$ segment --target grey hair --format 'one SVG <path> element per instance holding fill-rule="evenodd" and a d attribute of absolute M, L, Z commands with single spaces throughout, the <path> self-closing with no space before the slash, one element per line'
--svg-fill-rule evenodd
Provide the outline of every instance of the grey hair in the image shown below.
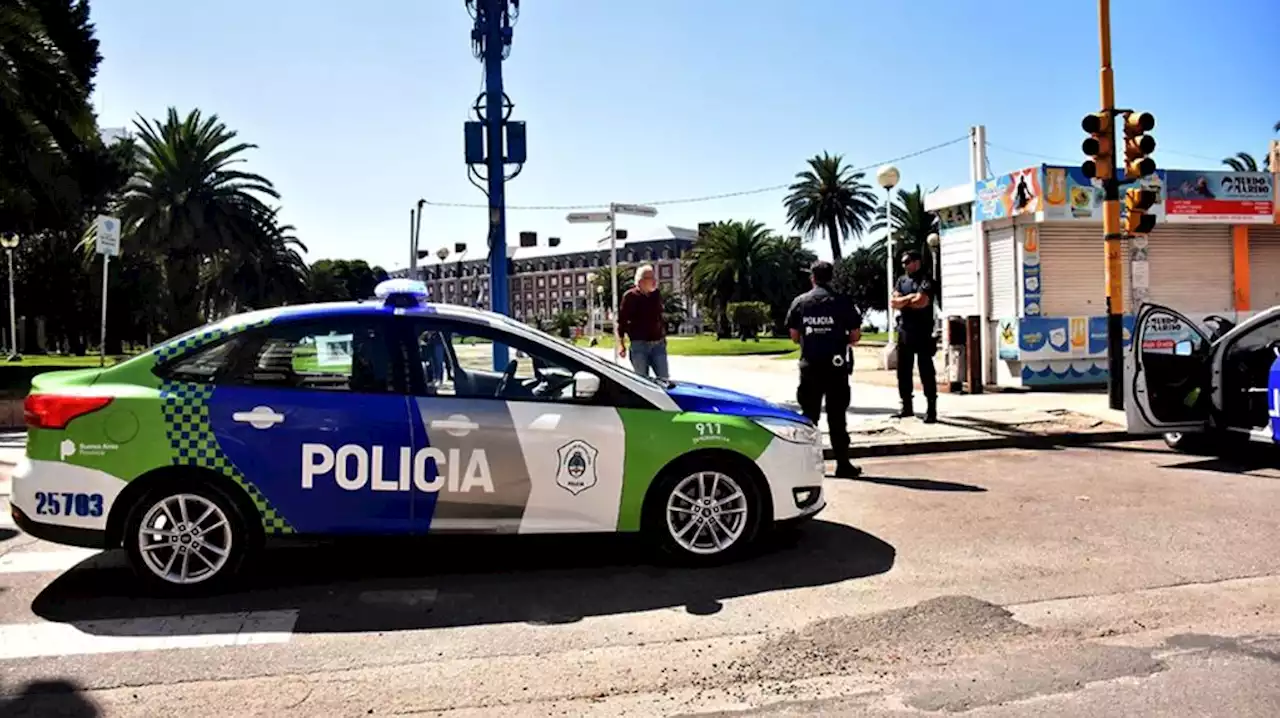
<path fill-rule="evenodd" d="M 638 282 L 648 274 L 653 274 L 656 272 L 652 264 L 644 264 L 637 268 L 635 275 L 635 281 Z"/>

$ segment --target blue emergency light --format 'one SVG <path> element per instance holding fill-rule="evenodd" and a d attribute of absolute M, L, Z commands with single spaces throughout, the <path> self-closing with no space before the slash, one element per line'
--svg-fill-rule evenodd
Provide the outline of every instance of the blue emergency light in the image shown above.
<path fill-rule="evenodd" d="M 401 307 L 416 307 L 427 301 L 430 296 L 429 289 L 423 281 L 406 278 L 395 278 L 383 281 L 375 287 L 375 298 L 383 300 L 390 306 Z"/>

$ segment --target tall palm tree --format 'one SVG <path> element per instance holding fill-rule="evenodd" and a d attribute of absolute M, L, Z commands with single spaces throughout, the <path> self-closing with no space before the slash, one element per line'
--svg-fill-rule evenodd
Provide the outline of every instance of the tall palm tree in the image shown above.
<path fill-rule="evenodd" d="M 783 333 L 786 314 L 794 298 L 811 287 L 809 272 L 811 266 L 817 259 L 816 255 L 804 245 L 801 237 L 793 236 L 786 238 L 775 238 L 770 247 L 770 255 L 767 260 L 775 269 L 770 273 L 764 295 L 765 300 L 770 306 L 775 332 Z"/>
<path fill-rule="evenodd" d="M 294 226 L 279 223 L 278 208 L 272 208 L 269 213 L 259 218 L 256 230 L 246 236 L 247 241 L 243 246 L 217 254 L 205 264 L 202 282 L 205 291 L 204 312 L 210 316 L 231 314 L 253 308 L 261 308 L 304 301 L 309 295 L 309 268 L 302 255 L 308 250 L 294 235 Z"/>
<path fill-rule="evenodd" d="M 1224 165 L 1231 167 L 1233 171 L 1240 172 L 1256 172 L 1260 170 L 1254 157 L 1245 152 L 1238 152 L 1235 156 L 1226 158 L 1222 161 Z"/>
<path fill-rule="evenodd" d="M 244 160 L 238 156 L 257 145 L 234 142 L 237 135 L 212 114 L 206 118 L 196 109 L 183 118 L 171 107 L 163 124 L 140 118 L 136 123 L 140 140 L 140 169 L 128 185 L 119 209 L 125 241 L 163 264 L 167 303 L 168 333 L 175 334 L 198 326 L 203 322 L 201 278 L 208 276 L 206 265 L 226 256 L 252 256 L 264 238 L 263 218 L 274 215 L 263 200 L 280 196 L 265 177 L 232 168 Z"/>
<path fill-rule="evenodd" d="M 776 273 L 775 250 L 776 237 L 761 223 L 751 220 L 744 223 L 739 221 L 720 222 L 713 225 L 703 238 L 697 241 L 686 256 L 686 268 L 683 274 L 686 292 L 717 320 L 722 335 L 729 334 L 727 306 L 733 302 L 759 300 L 766 296 L 772 275 Z"/>
<path fill-rule="evenodd" d="M 88 0 L 8 0 L 0 5 L 0 108 L 0 194 L 0 229 L 32 234 L 45 230 L 77 230 L 85 205 L 94 203 L 122 181 L 99 137 L 90 101 L 94 77 L 102 59 L 89 15 Z"/>
<path fill-rule="evenodd" d="M 833 260 L 838 262 L 842 256 L 841 245 L 852 235 L 860 235 L 866 230 L 868 221 L 876 209 L 876 198 L 870 185 L 863 182 L 865 172 L 855 172 L 845 164 L 841 155 L 833 156 L 825 152 L 808 160 L 808 170 L 796 174 L 797 181 L 789 187 L 790 193 L 784 201 L 790 226 L 810 237 L 820 230 L 824 231 L 831 245 Z"/>

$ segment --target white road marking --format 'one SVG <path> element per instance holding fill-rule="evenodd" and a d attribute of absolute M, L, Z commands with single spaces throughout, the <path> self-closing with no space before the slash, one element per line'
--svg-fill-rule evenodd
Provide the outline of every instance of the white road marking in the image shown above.
<path fill-rule="evenodd" d="M 106 568 L 126 565 L 127 560 L 122 552 L 103 552 L 99 550 L 80 548 L 68 548 L 50 551 L 16 551 L 0 556 L 0 574 L 40 572 L 63 572 L 79 565 L 87 560 L 99 557 L 84 568 Z"/>
<path fill-rule="evenodd" d="M 0 625 L 0 660 L 59 656 L 287 643 L 290 639 L 299 613 L 293 609 L 184 616 L 97 620 L 71 623 L 44 623 Z"/>

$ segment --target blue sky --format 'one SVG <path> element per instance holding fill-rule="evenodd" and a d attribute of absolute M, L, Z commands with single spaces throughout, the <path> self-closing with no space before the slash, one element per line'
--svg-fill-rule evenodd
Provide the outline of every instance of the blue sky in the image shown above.
<path fill-rule="evenodd" d="M 524 0 L 504 78 L 518 118 L 528 123 L 530 162 L 508 186 L 509 205 L 568 205 L 655 201 L 733 192 L 787 183 L 813 154 L 827 149 L 862 167 L 966 135 L 970 125 L 986 124 L 991 168 L 999 173 L 1042 162 L 1078 163 L 1082 116 L 1098 107 L 1097 3 L 1087 0 L 1017 3 L 926 0 L 904 3 L 851 0 Z M 94 96 L 102 127 L 128 126 L 138 116 L 161 118 L 169 106 L 215 113 L 257 148 L 248 155 L 250 168 L 271 178 L 283 195 L 284 214 L 310 249 L 308 258 L 363 258 L 390 268 L 407 265 L 408 211 L 418 199 L 482 204 L 486 198 L 466 180 L 461 127 L 481 86 L 481 64 L 470 54 L 470 19 L 461 0 L 222 0 L 218 3 L 98 0 L 92 10 L 105 57 Z M 1155 113 L 1160 167 L 1208 168 L 1241 149 L 1262 160 L 1280 111 L 1276 73 L 1280 3 L 1267 0 L 1114 2 L 1113 16 L 1118 102 Z M 637 235 L 660 223 L 692 227 L 700 221 L 753 218 L 784 231 L 783 190 L 708 202 L 663 206 L 657 219 L 623 223 Z M 430 208 L 423 220 L 423 244 L 430 249 L 464 240 L 475 257 L 484 253 L 486 214 L 482 209 Z M 965 142 L 898 163 L 905 185 L 948 186 L 968 181 Z M 509 210 L 508 242 L 522 229 L 562 237 L 565 249 L 591 246 L 600 228 L 563 223 L 564 211 Z M 820 235 L 811 245 L 822 257 L 830 254 Z"/>

